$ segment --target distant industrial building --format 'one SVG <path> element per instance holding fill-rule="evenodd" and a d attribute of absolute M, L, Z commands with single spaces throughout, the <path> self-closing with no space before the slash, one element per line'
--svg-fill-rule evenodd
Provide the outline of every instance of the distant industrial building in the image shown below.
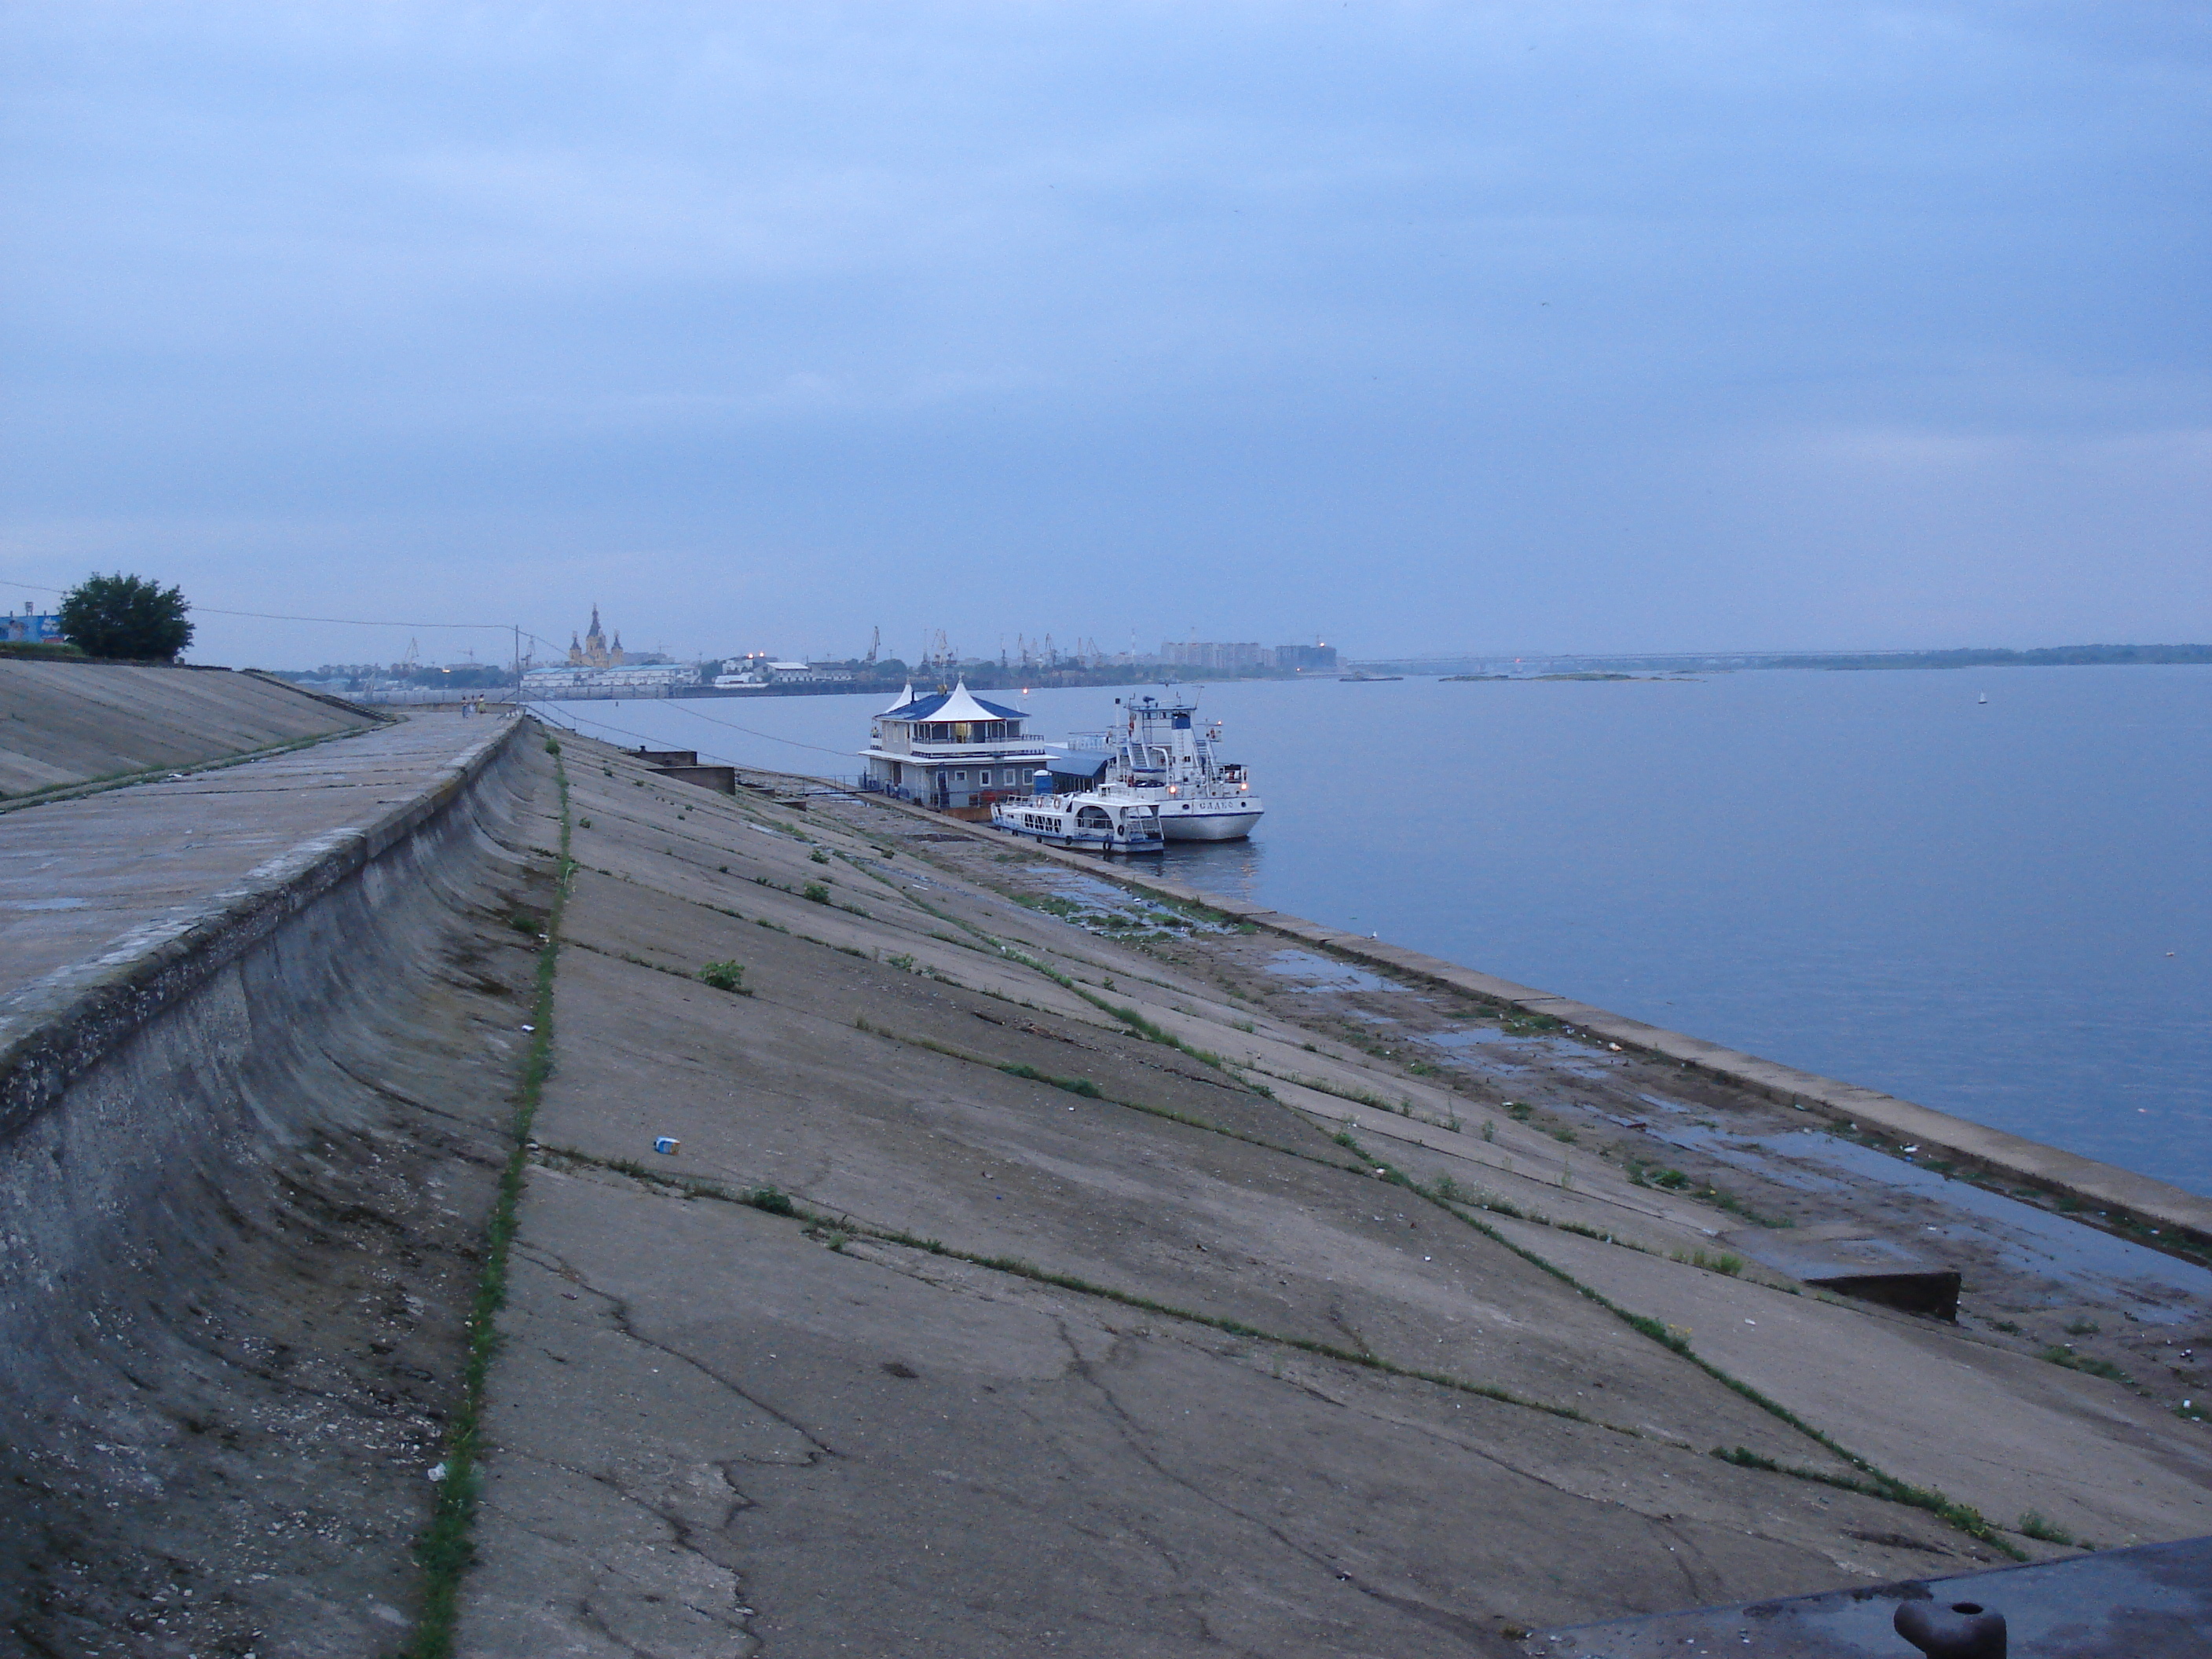
<path fill-rule="evenodd" d="M 716 689 L 726 690 L 761 690 L 780 684 L 849 683 L 855 677 L 849 669 L 815 665 L 802 661 L 773 659 L 766 653 L 756 653 L 722 660 L 712 684 Z"/>
<path fill-rule="evenodd" d="M 520 693 L 526 699 L 546 699 L 617 697 L 625 696 L 646 697 L 672 696 L 677 689 L 698 684 L 699 670 L 689 665 L 659 663 L 598 666 L 531 668 L 521 677 Z"/>
<path fill-rule="evenodd" d="M 1316 642 L 1311 645 L 1281 645 L 1273 649 L 1273 665 L 1279 669 L 1297 672 L 1325 671 L 1334 672 L 1339 665 L 1337 647 Z"/>

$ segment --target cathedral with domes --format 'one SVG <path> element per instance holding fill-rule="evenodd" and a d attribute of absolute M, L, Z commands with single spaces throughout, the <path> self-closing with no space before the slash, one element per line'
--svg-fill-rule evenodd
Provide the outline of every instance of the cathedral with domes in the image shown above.
<path fill-rule="evenodd" d="M 588 629 L 580 642 L 572 630 L 572 642 L 567 654 L 569 666 L 605 668 L 622 665 L 627 659 L 617 633 L 611 644 L 602 628 L 597 607 L 593 605 Z"/>

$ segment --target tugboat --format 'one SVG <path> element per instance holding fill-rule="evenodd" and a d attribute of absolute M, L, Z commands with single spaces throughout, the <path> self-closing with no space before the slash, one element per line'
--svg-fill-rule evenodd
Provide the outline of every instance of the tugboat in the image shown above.
<path fill-rule="evenodd" d="M 1042 769 L 1036 773 L 1031 796 L 997 801 L 992 808 L 992 823 L 1000 830 L 1055 846 L 1111 854 L 1154 853 L 1164 848 L 1158 814 L 1151 804 L 1106 791 L 1057 793 L 1052 772 Z"/>
<path fill-rule="evenodd" d="M 1182 700 L 1170 688 L 1164 700 L 1149 696 L 1119 702 L 1125 715 L 1119 727 L 1103 732 L 1077 734 L 1070 738 L 1071 759 L 1103 752 L 1099 793 L 1113 800 L 1139 800 L 1156 808 L 1161 833 L 1170 841 L 1220 841 L 1247 837 L 1262 816 L 1265 805 L 1253 792 L 1247 768 L 1217 757 L 1219 723 L 1212 722 L 1202 733 L 1196 726 L 1196 702 Z"/>

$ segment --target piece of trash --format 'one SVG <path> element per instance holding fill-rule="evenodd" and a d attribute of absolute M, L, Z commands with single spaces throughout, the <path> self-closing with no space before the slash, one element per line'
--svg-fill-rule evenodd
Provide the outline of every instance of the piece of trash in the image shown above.
<path fill-rule="evenodd" d="M 1619 1043 L 1608 1042 L 1607 1047 L 1611 1050 L 1617 1053 L 1625 1051 Z"/>
<path fill-rule="evenodd" d="M 1904 1146 L 1901 1150 L 1907 1154 L 1916 1152 L 1920 1149 L 1917 1144 Z"/>
<path fill-rule="evenodd" d="M 434 1482 L 442 1482 L 447 1476 L 447 1464 L 442 1461 L 426 1471 L 428 1479 Z"/>
<path fill-rule="evenodd" d="M 1743 1322 L 1748 1325 L 1755 1326 L 1756 1321 L 1749 1318 L 1746 1318 Z"/>
<path fill-rule="evenodd" d="M 1382 1168 L 1376 1168 L 1371 1172 L 1376 1178 L 1386 1176 L 1387 1170 Z"/>
<path fill-rule="evenodd" d="M 665 1135 L 656 1137 L 653 1144 L 655 1152 L 665 1155 L 673 1155 L 678 1151 L 681 1142 L 678 1138 Z"/>
<path fill-rule="evenodd" d="M 520 1030 L 526 1033 L 534 1033 L 535 1028 L 534 1024 L 526 1024 L 520 1026 Z"/>

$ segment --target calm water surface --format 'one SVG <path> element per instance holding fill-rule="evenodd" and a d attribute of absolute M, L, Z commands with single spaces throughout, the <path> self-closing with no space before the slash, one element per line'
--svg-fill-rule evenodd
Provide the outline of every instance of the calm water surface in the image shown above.
<path fill-rule="evenodd" d="M 1224 752 L 1253 765 L 1270 814 L 1249 843 L 1174 848 L 1166 860 L 1185 879 L 2075 1150 L 2212 1194 L 2212 668 L 2072 668 L 1844 673 L 1766 672 L 1661 683 L 1251 683 L 1206 688 L 1200 708 L 1225 722 Z M 561 704 L 555 717 L 620 741 L 648 740 L 746 764 L 852 775 L 878 696 Z M 1048 738 L 1107 724 L 1117 691 L 1045 691 L 1016 698 Z"/>

